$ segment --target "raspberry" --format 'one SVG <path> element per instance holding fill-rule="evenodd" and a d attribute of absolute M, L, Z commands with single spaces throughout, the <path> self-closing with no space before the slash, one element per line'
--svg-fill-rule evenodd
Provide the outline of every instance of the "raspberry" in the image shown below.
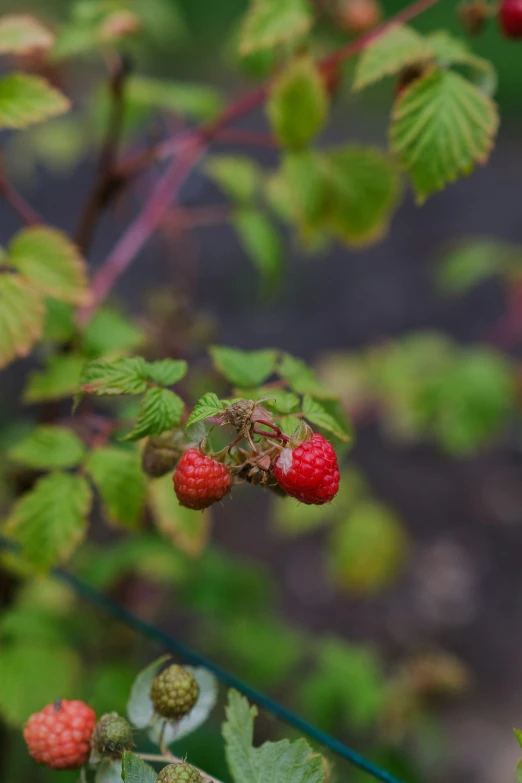
<path fill-rule="evenodd" d="M 336 455 L 332 446 L 321 434 L 315 433 L 311 441 L 306 441 L 294 449 L 286 448 L 281 451 L 274 464 L 273 472 L 280 486 L 285 490 L 287 494 L 298 499 L 301 503 L 319 505 L 332 501 L 338 490 L 340 477 Z"/>
<path fill-rule="evenodd" d="M 199 686 L 191 672 L 178 665 L 171 665 L 152 680 L 150 694 L 155 710 L 161 717 L 172 720 L 178 720 L 190 712 L 199 697 Z"/>
<path fill-rule="evenodd" d="M 515 39 L 522 38 L 522 0 L 502 0 L 499 10 L 499 21 L 502 31 L 506 37 Z"/>
<path fill-rule="evenodd" d="M 220 500 L 230 491 L 231 477 L 226 467 L 222 464 L 202 454 L 196 448 L 191 448 L 184 453 L 173 476 L 174 487 L 176 495 L 181 505 L 194 510 L 201 510 Z"/>
<path fill-rule="evenodd" d="M 171 764 L 162 769 L 158 775 L 155 783 L 203 783 L 203 778 L 198 769 L 184 762 Z"/>
<path fill-rule="evenodd" d="M 126 719 L 113 712 L 102 716 L 96 726 L 92 739 L 92 744 L 95 750 L 102 756 L 110 756 L 116 758 L 121 757 L 124 751 L 130 749 L 133 745 L 133 731 L 131 726 Z"/>
<path fill-rule="evenodd" d="M 90 754 L 90 742 L 96 723 L 96 717 L 94 711 L 87 705 L 81 701 L 58 700 L 55 704 L 50 704 L 39 712 L 31 715 L 24 728 L 23 734 L 30 754 L 37 762 L 55 769 L 78 769 L 86 762 Z"/>

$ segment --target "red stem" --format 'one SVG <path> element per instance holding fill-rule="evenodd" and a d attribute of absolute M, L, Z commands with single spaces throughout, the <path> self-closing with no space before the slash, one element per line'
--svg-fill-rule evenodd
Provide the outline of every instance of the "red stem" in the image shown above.
<path fill-rule="evenodd" d="M 12 186 L 2 173 L 0 177 L 0 191 L 3 195 L 6 201 L 27 225 L 32 226 L 44 223 L 43 219 L 31 206 Z"/>
<path fill-rule="evenodd" d="M 261 430 L 257 428 L 253 428 L 253 433 L 266 437 L 275 437 L 281 440 L 286 443 L 290 441 L 290 438 L 282 432 L 280 428 L 273 424 L 266 421 L 258 421 L 259 424 L 266 426 L 270 428 L 274 431 L 274 434 Z"/>

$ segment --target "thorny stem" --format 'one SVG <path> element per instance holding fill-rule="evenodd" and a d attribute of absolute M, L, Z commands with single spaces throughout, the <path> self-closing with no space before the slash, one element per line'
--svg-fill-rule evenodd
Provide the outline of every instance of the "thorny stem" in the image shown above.
<path fill-rule="evenodd" d="M 136 753 L 141 759 L 155 763 L 162 763 L 166 764 L 175 763 L 184 763 L 184 760 L 169 753 L 164 755 L 143 753 Z M 221 783 L 217 779 L 209 776 L 200 769 L 196 767 L 201 774 L 205 783 Z"/>

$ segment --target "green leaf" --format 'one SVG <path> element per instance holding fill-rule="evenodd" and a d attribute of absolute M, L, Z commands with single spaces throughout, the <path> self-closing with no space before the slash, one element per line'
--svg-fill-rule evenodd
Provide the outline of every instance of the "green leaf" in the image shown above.
<path fill-rule="evenodd" d="M 215 367 L 232 383 L 241 388 L 257 387 L 269 378 L 275 371 L 278 355 L 277 351 L 269 349 L 253 351 L 245 351 L 225 346 L 212 346 L 209 350 Z"/>
<path fill-rule="evenodd" d="M 514 728 L 513 731 L 519 745 L 522 749 L 522 730 Z"/>
<path fill-rule="evenodd" d="M 437 279 L 442 291 L 453 294 L 462 294 L 477 284 L 495 275 L 508 275 L 518 269 L 522 269 L 522 249 L 517 246 L 507 244 L 494 239 L 484 238 L 460 243 L 452 248 L 444 257 L 437 270 Z"/>
<path fill-rule="evenodd" d="M 93 450 L 88 457 L 85 467 L 100 494 L 105 516 L 111 523 L 133 529 L 139 526 L 146 500 L 147 483 L 141 467 L 140 457 L 137 451 L 110 446 Z"/>
<path fill-rule="evenodd" d="M 222 109 L 222 99 L 218 91 L 214 88 L 202 85 L 161 80 L 149 77 L 134 75 L 128 81 L 126 87 L 126 100 L 132 105 L 163 110 L 186 116 L 195 120 L 204 121 L 212 119 Z"/>
<path fill-rule="evenodd" d="M 328 398 L 333 396 L 327 388 L 322 383 L 312 368 L 308 367 L 304 361 L 286 353 L 283 354 L 278 368 L 278 372 L 288 383 L 293 390 L 299 394 L 309 394 L 315 397 L 323 398 Z"/>
<path fill-rule="evenodd" d="M 249 8 L 243 20 L 240 38 L 240 53 L 245 55 L 258 50 L 272 47 L 278 44 L 293 40 L 307 33 L 313 24 L 313 11 L 309 0 L 251 0 Z"/>
<path fill-rule="evenodd" d="M 516 771 L 517 779 L 517 783 L 522 783 L 522 760 L 518 762 Z"/>
<path fill-rule="evenodd" d="M 472 81 L 478 84 L 485 93 L 492 96 L 496 90 L 497 82 L 495 71 L 491 63 L 487 60 L 474 54 L 465 41 L 456 38 L 446 31 L 438 31 L 428 36 L 429 44 L 440 67 L 445 68 L 451 65 L 461 65 L 466 67 Z"/>
<path fill-rule="evenodd" d="M 260 191 L 262 182 L 260 167 L 248 157 L 237 155 L 221 155 L 219 156 L 212 156 L 207 160 L 205 171 L 229 197 L 240 202 L 251 202 Z"/>
<path fill-rule="evenodd" d="M 7 128 L 18 129 L 66 112 L 70 107 L 69 100 L 43 77 L 19 73 L 13 73 L 0 78 L 0 128 Z"/>
<path fill-rule="evenodd" d="M 23 54 L 45 51 L 53 44 L 53 34 L 36 19 L 30 16 L 24 15 L 6 15 L 0 19 L 0 54 L 8 53 Z"/>
<path fill-rule="evenodd" d="M 312 60 L 307 57 L 298 57 L 291 62 L 272 84 L 267 105 L 267 113 L 276 136 L 282 145 L 291 149 L 301 149 L 311 142 L 321 131 L 326 121 L 328 109 L 328 97 L 321 74 Z"/>
<path fill-rule="evenodd" d="M 152 721 L 154 713 L 154 708 L 150 696 L 150 690 L 153 679 L 160 671 L 170 658 L 170 655 L 165 655 L 155 661 L 140 672 L 137 676 L 133 684 L 127 706 L 127 714 L 130 721 L 137 729 L 143 729 L 150 725 Z"/>
<path fill-rule="evenodd" d="M 325 409 L 323 405 L 309 395 L 305 395 L 303 401 L 303 411 L 305 418 L 312 423 L 342 439 L 340 440 L 347 441 L 350 439 L 350 435 L 341 422 L 337 420 L 329 413 Z"/>
<path fill-rule="evenodd" d="M 9 244 L 8 263 L 20 271 L 23 277 L 27 278 L 37 290 L 46 295 L 54 297 L 73 304 L 84 305 L 88 303 L 90 298 L 86 266 L 76 248 L 64 234 L 57 230 L 39 226 L 27 228 L 19 232 Z"/>
<path fill-rule="evenodd" d="M 242 244 L 261 276 L 267 288 L 271 289 L 276 285 L 281 275 L 283 259 L 283 253 L 281 240 L 279 234 L 272 223 L 266 215 L 258 209 L 243 207 L 236 210 L 232 219 L 232 223 L 236 230 Z"/>
<path fill-rule="evenodd" d="M 286 153 L 283 158 L 282 168 L 280 174 L 287 192 L 285 198 L 291 209 L 291 214 L 298 225 L 302 239 L 306 242 L 321 225 L 324 220 L 328 205 L 328 180 L 325 162 L 325 158 L 312 150 Z"/>
<path fill-rule="evenodd" d="M 267 406 L 272 407 L 280 414 L 289 414 L 298 410 L 300 402 L 299 396 L 291 392 L 280 389 L 268 388 L 259 390 L 259 398 L 264 397 L 268 398 L 266 404 Z"/>
<path fill-rule="evenodd" d="M 355 70 L 353 89 L 358 91 L 387 76 L 398 74 L 403 68 L 431 59 L 433 54 L 430 44 L 426 39 L 408 26 L 399 25 L 392 28 L 384 35 L 380 36 L 363 51 L 358 60 Z"/>
<path fill-rule="evenodd" d="M 400 521 L 384 505 L 371 501 L 363 501 L 355 507 L 345 522 L 336 527 L 333 534 L 329 554 L 331 571 L 337 584 L 355 594 L 370 594 L 378 592 L 389 585 L 399 574 L 404 564 L 407 552 L 407 536 Z"/>
<path fill-rule="evenodd" d="M 336 236 L 350 244 L 359 245 L 374 241 L 380 238 L 386 230 L 400 195 L 400 181 L 395 165 L 383 152 L 376 148 L 350 145 L 330 152 L 326 157 L 326 167 L 328 208 L 325 218 L 325 224 Z"/>
<path fill-rule="evenodd" d="M 44 310 L 43 303 L 39 295 L 31 285 L 17 275 L 4 273 L 0 272 L 0 367 L 5 366 L 17 356 L 23 357 L 28 354 L 36 341 L 41 337 L 44 324 Z"/>
<path fill-rule="evenodd" d="M 94 781 L 94 783 L 121 783 L 122 779 L 122 763 L 121 759 L 112 760 L 108 758 L 104 758 L 99 764 L 96 770 Z"/>
<path fill-rule="evenodd" d="M 84 538 L 91 501 L 91 491 L 84 477 L 63 473 L 52 473 L 38 481 L 33 488 L 17 501 L 6 524 L 6 532 L 21 544 L 24 556 L 38 569 L 44 571 L 69 558 Z"/>
<path fill-rule="evenodd" d="M 129 751 L 124 751 L 122 759 L 122 772 L 121 777 L 125 783 L 156 783 L 157 776 L 155 770 L 147 764 L 139 757 Z"/>
<path fill-rule="evenodd" d="M 130 358 L 124 358 L 112 361 L 91 361 L 85 366 L 81 382 L 81 391 L 99 396 L 107 396 L 127 394 L 134 395 L 144 393 L 147 389 L 147 384 L 145 380 L 146 368 L 146 363 L 140 356 Z"/>
<path fill-rule="evenodd" d="M 139 440 L 148 435 L 158 435 L 173 428 L 180 423 L 184 412 L 184 402 L 179 396 L 170 390 L 158 388 L 150 388 L 146 393 L 141 403 L 138 419 L 133 430 L 121 439 L 130 441 Z"/>
<path fill-rule="evenodd" d="M 252 746 L 253 738 L 254 718 L 257 714 L 257 708 L 249 706 L 247 699 L 232 689 L 229 694 L 226 710 L 226 721 L 223 725 L 222 730 L 226 745 L 226 754 L 228 765 L 235 783 L 280 783 L 323 783 L 325 774 L 321 756 L 313 751 L 309 744 L 303 738 L 293 742 L 286 740 L 275 742 L 266 742 L 258 748 Z"/>
<path fill-rule="evenodd" d="M 45 301 L 45 318 L 44 325 L 43 340 L 59 343 L 65 343 L 72 339 L 76 330 L 74 319 L 74 309 L 72 305 L 55 298 L 47 298 Z"/>
<path fill-rule="evenodd" d="M 209 537 L 211 517 L 209 510 L 201 512 L 188 509 L 180 505 L 173 490 L 172 479 L 170 474 L 149 483 L 149 501 L 155 525 L 159 532 L 168 540 L 188 555 L 195 556 L 199 555 L 205 546 Z"/>
<path fill-rule="evenodd" d="M 181 380 L 187 374 L 187 362 L 183 360 L 166 359 L 153 362 L 147 362 L 145 370 L 145 378 L 150 381 L 158 384 L 162 386 L 170 386 Z"/>
<path fill-rule="evenodd" d="M 54 470 L 74 467 L 81 463 L 85 454 L 85 446 L 75 433 L 64 427 L 49 425 L 42 425 L 34 430 L 9 451 L 9 457 L 14 461 L 37 470 Z"/>
<path fill-rule="evenodd" d="M 30 373 L 23 397 L 24 403 L 33 403 L 57 400 L 72 396 L 78 388 L 85 363 L 85 358 L 81 355 L 72 353 L 51 355 L 44 370 Z"/>
<path fill-rule="evenodd" d="M 391 148 L 412 179 L 418 203 L 423 203 L 429 195 L 457 179 L 460 175 L 469 174 L 477 163 L 484 163 L 488 158 L 498 126 L 498 112 L 495 104 L 476 87 L 457 74 L 450 71 L 435 70 L 416 81 L 399 97 L 394 106 L 390 131 Z"/>
<path fill-rule="evenodd" d="M 214 675 L 205 668 L 186 667 L 193 675 L 199 685 L 199 693 L 196 703 L 189 713 L 178 722 L 168 722 L 163 736 L 164 742 L 167 747 L 199 728 L 208 718 L 217 701 L 218 695 L 218 682 Z M 161 722 L 157 722 L 151 728 L 149 735 L 154 744 L 158 745 L 162 729 Z"/>
<path fill-rule="evenodd" d="M 42 646 L 32 643 L 6 644 L 2 642 L 0 649 L 0 677 L 3 685 L 0 691 L 0 714 L 7 724 L 16 727 L 21 727 L 31 714 L 41 709 L 43 705 L 54 702 L 57 694 L 66 699 L 76 698 L 80 672 L 80 661 L 71 648 L 54 644 Z"/>
<path fill-rule="evenodd" d="M 139 348 L 144 344 L 146 338 L 145 331 L 119 311 L 112 308 L 101 308 L 93 316 L 87 325 L 82 338 L 83 349 L 90 358 L 97 358 L 127 354 Z"/>
<path fill-rule="evenodd" d="M 226 406 L 225 402 L 220 401 L 215 393 L 209 392 L 202 396 L 195 405 L 186 423 L 186 429 L 189 429 L 193 425 L 205 419 L 219 415 L 223 411 Z"/>

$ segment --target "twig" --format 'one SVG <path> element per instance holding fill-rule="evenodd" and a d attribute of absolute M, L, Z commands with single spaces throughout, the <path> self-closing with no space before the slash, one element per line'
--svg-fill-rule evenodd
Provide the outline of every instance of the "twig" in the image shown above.
<path fill-rule="evenodd" d="M 24 198 L 11 184 L 5 172 L 2 158 L 0 156 L 0 192 L 6 201 L 25 223 L 30 226 L 40 224 L 44 222 L 40 216 Z"/>
<path fill-rule="evenodd" d="M 166 755 L 141 753 L 136 754 L 145 761 L 149 761 L 155 763 L 161 763 L 165 764 L 176 763 L 185 763 L 184 760 L 171 754 Z M 203 771 L 196 767 L 201 774 L 205 783 L 220 783 L 220 781 L 215 778 L 209 776 Z"/>

